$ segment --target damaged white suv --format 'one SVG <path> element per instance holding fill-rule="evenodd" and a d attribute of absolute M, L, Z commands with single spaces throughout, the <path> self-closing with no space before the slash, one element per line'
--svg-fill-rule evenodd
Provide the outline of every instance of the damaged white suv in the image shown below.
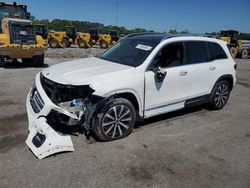
<path fill-rule="evenodd" d="M 93 133 L 99 140 L 108 141 L 122 138 L 130 134 L 134 127 L 136 120 L 143 119 L 187 107 L 207 103 L 214 109 L 222 109 L 227 102 L 230 92 L 236 81 L 236 65 L 230 54 L 226 45 L 222 41 L 210 38 L 191 36 L 175 36 L 163 34 L 134 34 L 126 37 L 107 50 L 99 57 L 80 59 L 56 65 L 46 69 L 36 75 L 35 81 L 27 97 L 27 108 L 29 123 L 29 135 L 26 143 L 38 158 L 42 158 L 57 152 L 68 151 L 73 151 L 73 144 L 69 136 L 62 130 L 74 127 L 80 127 Z"/>

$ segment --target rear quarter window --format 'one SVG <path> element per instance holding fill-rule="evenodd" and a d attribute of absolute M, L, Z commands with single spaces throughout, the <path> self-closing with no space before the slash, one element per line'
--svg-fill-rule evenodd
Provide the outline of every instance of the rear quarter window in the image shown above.
<path fill-rule="evenodd" d="M 185 43 L 186 55 L 186 59 L 188 64 L 194 64 L 208 62 L 209 60 L 208 52 L 207 47 L 207 46 L 206 42 L 200 41 L 188 41 Z"/>
<path fill-rule="evenodd" d="M 210 58 L 211 62 L 213 60 L 223 59 L 227 59 L 228 58 L 225 52 L 222 47 L 218 44 L 213 42 L 207 42 L 208 48 Z"/>

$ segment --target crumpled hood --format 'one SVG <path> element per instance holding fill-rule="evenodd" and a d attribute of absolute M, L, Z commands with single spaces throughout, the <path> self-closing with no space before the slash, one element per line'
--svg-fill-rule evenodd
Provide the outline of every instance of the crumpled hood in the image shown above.
<path fill-rule="evenodd" d="M 127 75 L 131 71 L 135 69 L 132 67 L 104 60 L 95 57 L 91 57 L 91 58 L 80 59 L 66 62 L 55 65 L 43 70 L 42 74 L 49 79 L 55 81 L 55 82 L 67 85 L 81 85 L 90 84 L 95 80 L 101 81 L 104 79 L 115 79 L 121 73 Z"/>

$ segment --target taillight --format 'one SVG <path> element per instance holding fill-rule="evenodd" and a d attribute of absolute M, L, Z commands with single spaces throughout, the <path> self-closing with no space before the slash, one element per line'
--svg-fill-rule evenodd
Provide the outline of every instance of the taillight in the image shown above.
<path fill-rule="evenodd" d="M 237 70 L 237 64 L 234 64 L 234 69 Z"/>

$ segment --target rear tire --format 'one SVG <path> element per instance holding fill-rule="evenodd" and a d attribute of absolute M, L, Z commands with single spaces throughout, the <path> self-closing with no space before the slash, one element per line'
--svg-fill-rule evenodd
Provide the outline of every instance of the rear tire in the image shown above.
<path fill-rule="evenodd" d="M 210 97 L 210 101 L 209 105 L 212 110 L 218 110 L 223 108 L 227 102 L 230 95 L 231 88 L 228 82 L 229 81 L 223 80 L 215 84 L 214 88 L 213 89 Z"/>
<path fill-rule="evenodd" d="M 44 54 L 42 55 L 37 55 L 32 58 L 23 58 L 22 61 L 24 63 L 31 66 L 38 67 L 42 67 L 44 63 Z"/>
<path fill-rule="evenodd" d="M 237 49 L 235 47 L 231 47 L 230 50 L 231 55 L 234 59 L 236 57 L 237 53 Z"/>
<path fill-rule="evenodd" d="M 248 50 L 246 49 L 244 49 L 241 54 L 241 58 L 243 59 L 247 59 L 248 57 Z"/>
<path fill-rule="evenodd" d="M 59 47 L 59 42 L 55 39 L 51 39 L 50 38 L 49 43 L 50 48 L 54 48 L 54 49 Z"/>
<path fill-rule="evenodd" d="M 133 130 L 136 118 L 136 112 L 134 107 L 131 102 L 126 99 L 122 98 L 118 98 L 110 101 L 105 104 L 99 109 L 97 113 L 93 119 L 92 123 L 94 135 L 96 138 L 102 141 L 110 141 L 120 139 L 125 137 L 129 135 L 132 131 Z"/>

